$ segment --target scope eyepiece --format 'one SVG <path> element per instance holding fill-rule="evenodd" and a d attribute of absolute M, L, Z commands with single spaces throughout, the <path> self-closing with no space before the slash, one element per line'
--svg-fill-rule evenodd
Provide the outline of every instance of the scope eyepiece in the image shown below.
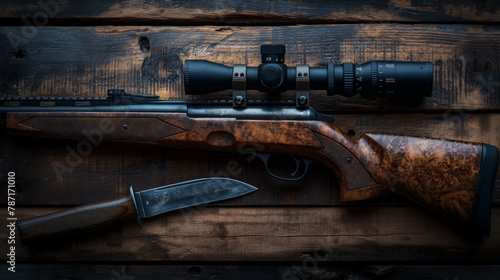
<path fill-rule="evenodd" d="M 359 93 L 365 97 L 397 97 L 398 95 L 406 97 L 428 97 L 432 95 L 433 73 L 433 68 L 431 62 L 406 62 L 384 61 L 370 61 L 359 65 L 348 63 L 344 63 L 341 65 L 328 65 L 333 69 L 333 90 L 329 88 L 326 93 L 329 95 L 340 94 L 344 96 L 352 96 Z"/>
<path fill-rule="evenodd" d="M 356 94 L 360 94 L 366 97 L 427 97 L 432 95 L 433 73 L 433 65 L 429 62 L 370 61 L 362 64 L 355 64 L 348 62 L 338 65 L 330 63 L 325 67 L 307 67 L 308 72 L 303 74 L 307 76 L 309 90 L 326 90 L 328 95 L 339 94 L 345 96 L 352 96 Z M 288 67 L 284 63 L 284 57 L 286 49 L 284 45 L 261 45 L 261 60 L 262 64 L 257 67 L 245 67 L 246 89 L 270 93 L 277 93 L 289 90 L 297 90 L 297 81 L 302 73 L 297 72 L 298 67 Z M 186 60 L 184 70 L 185 94 L 206 94 L 233 88 L 233 68 L 219 64 L 202 60 Z"/>

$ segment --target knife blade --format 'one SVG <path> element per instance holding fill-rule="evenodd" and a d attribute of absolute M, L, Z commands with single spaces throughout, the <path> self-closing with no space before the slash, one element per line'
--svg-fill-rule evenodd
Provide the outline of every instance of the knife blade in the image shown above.
<path fill-rule="evenodd" d="M 80 233 L 99 228 L 104 227 L 135 215 L 140 226 L 142 219 L 151 217 L 172 211 L 237 197 L 256 191 L 255 187 L 240 181 L 228 178 L 211 177 L 187 181 L 141 191 L 134 193 L 133 186 L 129 188 L 130 194 L 120 198 L 108 201 L 76 207 L 68 210 L 31 218 L 20 220 L 17 225 L 19 234 L 22 244 L 28 244 L 38 241 L 70 234 Z"/>

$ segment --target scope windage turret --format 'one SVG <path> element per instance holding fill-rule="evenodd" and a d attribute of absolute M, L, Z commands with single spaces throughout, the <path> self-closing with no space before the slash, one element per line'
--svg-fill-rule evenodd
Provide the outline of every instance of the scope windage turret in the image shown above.
<path fill-rule="evenodd" d="M 338 65 L 329 62 L 326 67 L 307 67 L 308 71 L 304 76 L 309 78 L 309 86 L 311 90 L 326 90 L 328 95 L 339 94 L 345 96 L 351 96 L 357 94 L 361 94 L 366 97 L 374 96 L 389 97 L 426 97 L 432 95 L 433 73 L 433 65 L 429 62 L 370 61 L 362 64 L 355 64 L 348 62 Z M 223 65 L 203 60 L 186 60 L 184 68 L 184 82 L 186 94 L 206 94 L 233 88 L 233 75 L 246 76 L 246 89 L 258 90 L 262 92 L 275 93 L 296 89 L 297 79 L 303 73 L 297 73 L 297 67 L 287 67 L 284 63 L 285 45 L 261 45 L 262 64 L 257 67 L 246 67 L 246 73 L 234 74 L 233 68 Z"/>

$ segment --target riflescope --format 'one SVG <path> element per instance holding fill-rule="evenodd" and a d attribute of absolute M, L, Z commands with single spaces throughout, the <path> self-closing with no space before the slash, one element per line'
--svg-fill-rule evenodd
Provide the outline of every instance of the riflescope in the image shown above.
<path fill-rule="evenodd" d="M 291 90 L 303 91 L 316 90 L 326 90 L 328 95 L 339 94 L 345 96 L 360 94 L 366 97 L 423 97 L 430 96 L 432 92 L 433 74 L 433 68 L 430 62 L 371 61 L 361 64 L 355 64 L 348 62 L 339 65 L 329 62 L 326 67 L 310 67 L 306 65 L 298 65 L 294 67 L 289 67 L 283 63 L 286 50 L 285 45 L 261 45 L 261 64 L 257 67 L 248 67 L 244 65 L 237 65 L 231 67 L 203 60 L 186 60 L 184 68 L 184 85 L 186 94 L 206 94 L 231 89 L 238 91 L 247 90 L 256 90 L 268 93 L 276 93 Z M 308 96 L 301 96 L 297 94 L 297 102 L 308 103 Z M 236 100 L 242 101 L 242 97 Z"/>

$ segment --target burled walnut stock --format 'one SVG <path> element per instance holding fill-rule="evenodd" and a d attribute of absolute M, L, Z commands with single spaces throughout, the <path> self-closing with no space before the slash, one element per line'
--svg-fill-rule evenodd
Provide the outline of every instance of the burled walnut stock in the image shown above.
<path fill-rule="evenodd" d="M 268 120 L 238 120 L 231 118 L 191 118 L 182 113 L 162 113 L 106 112 L 99 113 L 85 112 L 67 113 L 49 112 L 31 113 L 10 113 L 7 117 L 7 128 L 14 134 L 53 138 L 89 139 L 100 140 L 108 140 L 155 144 L 176 148 L 233 150 L 244 149 L 245 145 L 256 147 L 263 147 L 262 152 L 281 153 L 306 157 L 322 163 L 331 169 L 336 175 L 340 184 L 340 198 L 344 201 L 353 201 L 374 198 L 393 191 L 399 193 L 455 220 L 464 223 L 470 222 L 474 211 L 475 196 L 481 162 L 481 144 L 469 143 L 393 135 L 365 134 L 358 138 L 349 137 L 333 125 L 318 121 Z"/>

